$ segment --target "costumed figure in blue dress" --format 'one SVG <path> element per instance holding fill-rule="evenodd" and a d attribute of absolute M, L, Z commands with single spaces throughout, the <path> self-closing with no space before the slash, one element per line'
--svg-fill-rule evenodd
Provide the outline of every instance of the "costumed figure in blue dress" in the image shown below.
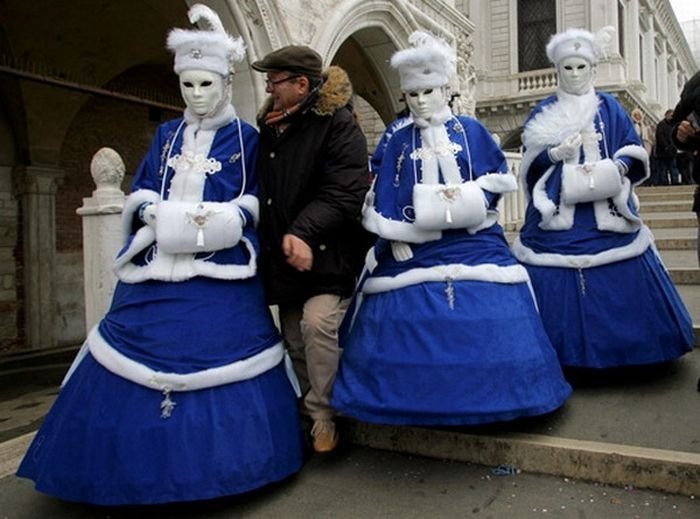
<path fill-rule="evenodd" d="M 257 182 L 254 176 L 258 131 L 238 118 L 229 98 L 233 62 L 244 59 L 244 44 L 226 33 L 216 13 L 199 3 L 189 10 L 190 21 L 207 24 L 207 30 L 172 30 L 167 45 L 175 54 L 175 68 L 187 107 L 182 118 L 160 125 L 148 153 L 137 172 L 123 212 L 125 244 L 115 263 L 119 280 L 109 312 L 91 332 L 69 372 L 56 401 L 20 465 L 17 475 L 35 480 L 37 490 L 68 500 L 104 505 L 145 504 L 208 499 L 245 492 L 282 479 L 301 469 L 302 439 L 295 392 L 284 349 L 264 299 L 262 285 L 255 271 L 258 247 L 255 226 L 258 216 Z"/>
<path fill-rule="evenodd" d="M 649 177 L 649 159 L 630 118 L 611 95 L 596 92 L 593 87 L 596 66 L 614 32 L 613 28 L 605 27 L 596 34 L 580 29 L 571 29 L 552 37 L 546 48 L 549 59 L 558 69 L 559 87 L 556 93 L 539 104 L 526 122 L 523 137 L 525 148 L 521 169 L 529 200 L 523 227 L 512 249 L 528 269 L 546 330 L 564 366 L 598 368 L 656 363 L 677 358 L 690 350 L 693 343 L 692 321 L 655 249 L 651 232 L 640 219 L 634 187 Z"/>
<path fill-rule="evenodd" d="M 373 423 L 428 425 L 461 425 L 494 422 L 547 413 L 561 407 L 572 390 L 564 379 L 554 351 L 546 335 L 536 309 L 526 271 L 513 257 L 497 219 L 496 206 L 501 194 L 517 189 L 515 177 L 509 174 L 504 156 L 487 130 L 473 118 L 453 115 L 448 105 L 448 84 L 454 73 L 454 52 L 445 42 L 419 30 L 408 38 L 413 47 L 397 52 L 391 62 L 397 70 L 414 122 L 396 131 L 387 144 L 381 167 L 363 208 L 363 224 L 380 238 L 368 255 L 365 270 L 341 329 L 340 344 L 343 350 L 331 404 L 346 415 Z"/>

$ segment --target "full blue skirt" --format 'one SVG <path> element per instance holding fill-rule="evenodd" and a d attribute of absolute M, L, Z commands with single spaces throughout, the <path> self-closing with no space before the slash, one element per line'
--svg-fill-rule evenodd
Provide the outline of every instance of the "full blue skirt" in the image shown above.
<path fill-rule="evenodd" d="M 453 281 L 454 309 L 450 308 L 446 292 L 447 283 L 426 282 L 386 292 L 365 296 L 352 321 L 356 309 L 352 305 L 348 312 L 341 341 L 343 351 L 331 404 L 342 413 L 363 421 L 386 424 L 441 425 L 463 425 L 496 422 L 551 412 L 561 406 L 572 392 L 564 379 L 554 351 L 545 333 L 527 283 L 503 284 L 480 281 Z"/>
<path fill-rule="evenodd" d="M 527 265 L 545 327 L 562 365 L 573 367 L 600 368 L 658 363 L 675 359 L 690 351 L 694 342 L 692 320 L 664 266 L 653 249 L 649 248 L 643 255 L 634 258 L 594 268 L 576 269 Z"/>
<path fill-rule="evenodd" d="M 170 418 L 161 418 L 160 404 L 164 397 L 160 392 L 131 382 L 105 369 L 88 353 L 63 388 L 20 465 L 17 475 L 35 480 L 37 490 L 68 500 L 104 505 L 150 504 L 207 499 L 242 493 L 282 479 L 298 471 L 302 465 L 302 439 L 296 398 L 282 363 L 255 378 L 206 389 L 169 394 L 175 405 Z M 100 325 L 100 332 L 111 345 L 128 356 L 158 370 L 182 373 L 223 365 L 256 353 L 279 341 L 257 280 L 225 282 L 199 278 L 181 283 L 118 284 L 111 309 Z"/>

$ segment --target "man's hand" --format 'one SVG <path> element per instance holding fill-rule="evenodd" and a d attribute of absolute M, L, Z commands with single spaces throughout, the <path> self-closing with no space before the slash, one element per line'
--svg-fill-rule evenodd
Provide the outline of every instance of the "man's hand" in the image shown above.
<path fill-rule="evenodd" d="M 310 271 L 313 263 L 313 253 L 308 244 L 298 237 L 292 234 L 285 234 L 282 241 L 282 248 L 284 253 L 287 257 L 287 263 L 299 271 Z"/>
<path fill-rule="evenodd" d="M 685 143 L 688 139 L 690 137 L 696 134 L 697 130 L 693 127 L 690 121 L 684 119 L 678 126 L 676 136 L 679 142 Z"/>

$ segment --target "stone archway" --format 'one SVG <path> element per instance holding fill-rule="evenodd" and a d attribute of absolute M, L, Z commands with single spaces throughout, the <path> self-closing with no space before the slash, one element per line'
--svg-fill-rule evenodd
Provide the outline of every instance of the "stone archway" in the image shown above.
<path fill-rule="evenodd" d="M 386 77 L 391 75 L 392 71 L 384 71 L 380 65 L 383 58 L 389 59 L 396 48 L 387 35 L 380 28 L 372 27 L 362 29 L 351 36 L 342 44 L 333 58 L 332 63 L 344 68 L 348 73 L 352 81 L 355 94 L 366 100 L 379 115 L 385 125 L 392 121 L 395 117 L 398 99 L 393 99 L 394 93 L 390 87 L 392 81 L 387 85 Z"/>

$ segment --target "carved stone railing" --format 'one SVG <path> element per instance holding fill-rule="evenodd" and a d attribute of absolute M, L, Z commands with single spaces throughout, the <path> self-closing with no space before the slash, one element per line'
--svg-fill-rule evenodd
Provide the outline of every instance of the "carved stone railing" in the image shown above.
<path fill-rule="evenodd" d="M 93 157 L 90 168 L 92 176 L 97 188 L 92 192 L 92 197 L 84 198 L 82 207 L 76 210 L 83 219 L 83 240 L 85 315 L 86 333 L 90 331 L 100 320 L 108 309 L 116 283 L 116 277 L 111 267 L 123 241 L 121 229 L 121 215 L 124 205 L 125 195 L 121 189 L 121 185 L 125 171 L 124 163 L 117 152 L 109 148 L 101 148 Z"/>
<path fill-rule="evenodd" d="M 520 181 L 520 166 L 522 158 L 520 153 L 505 152 L 506 159 L 508 164 L 509 170 L 516 178 L 518 183 L 518 190 L 504 195 L 499 202 L 499 222 L 506 231 L 515 231 L 519 229 L 524 219 L 526 204 L 525 196 Z"/>
<path fill-rule="evenodd" d="M 556 72 L 553 68 L 548 70 L 521 73 L 516 76 L 518 83 L 518 92 L 521 93 L 535 92 L 554 89 L 558 84 L 558 80 Z"/>

